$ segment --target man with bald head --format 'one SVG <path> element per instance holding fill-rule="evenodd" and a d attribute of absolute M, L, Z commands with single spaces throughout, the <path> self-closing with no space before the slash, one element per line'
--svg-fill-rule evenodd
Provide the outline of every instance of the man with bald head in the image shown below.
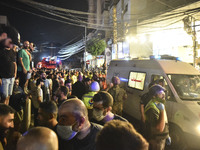
<path fill-rule="evenodd" d="M 75 99 L 70 99 L 64 102 L 60 107 L 58 113 L 59 118 L 57 128 L 56 130 L 58 135 L 59 141 L 59 149 L 62 150 L 70 149 L 71 150 L 94 150 L 95 148 L 95 139 L 97 134 L 102 128 L 102 126 L 97 124 L 91 123 L 89 122 L 87 109 L 83 102 L 81 100 L 74 98 Z"/>
<path fill-rule="evenodd" d="M 30 130 L 22 137 L 20 139 L 17 144 L 17 150 L 58 150 L 58 139 L 56 134 L 52 130 L 45 127 L 35 127 Z"/>

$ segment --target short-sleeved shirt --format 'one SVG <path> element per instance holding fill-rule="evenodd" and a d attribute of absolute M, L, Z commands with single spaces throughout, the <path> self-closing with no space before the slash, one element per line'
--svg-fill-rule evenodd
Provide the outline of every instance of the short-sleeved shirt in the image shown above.
<path fill-rule="evenodd" d="M 0 77 L 3 78 L 13 78 L 15 74 L 15 66 L 14 62 L 16 62 L 16 59 L 14 51 L 12 50 L 1 49 L 0 52 Z"/>
<path fill-rule="evenodd" d="M 111 120 L 118 120 L 128 122 L 126 119 L 116 114 L 114 114 L 114 118 Z M 103 126 L 105 126 L 103 125 L 107 122 L 102 121 L 104 120 L 98 121 L 93 118 L 92 117 L 91 122 L 93 122 L 99 124 Z"/>
<path fill-rule="evenodd" d="M 26 70 L 29 71 L 30 67 L 30 61 L 29 56 L 26 51 L 25 49 L 21 49 L 18 53 L 18 57 L 19 59 L 22 58 L 22 61 Z M 18 71 L 23 71 L 23 69 L 20 63 L 18 66 Z"/>
<path fill-rule="evenodd" d="M 32 101 L 33 105 L 35 108 L 39 108 L 40 102 L 38 101 L 38 97 L 41 97 L 42 101 L 43 99 L 43 92 L 41 88 L 37 87 L 35 87 L 35 88 L 32 92 Z"/>

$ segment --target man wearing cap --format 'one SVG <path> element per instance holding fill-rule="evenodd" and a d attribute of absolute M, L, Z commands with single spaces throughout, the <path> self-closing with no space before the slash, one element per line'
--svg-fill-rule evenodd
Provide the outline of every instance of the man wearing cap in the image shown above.
<path fill-rule="evenodd" d="M 113 109 L 113 111 L 112 112 L 121 116 L 122 116 L 123 105 L 123 101 L 127 99 L 127 95 L 125 90 L 118 85 L 120 85 L 120 81 L 119 77 L 115 76 L 112 79 L 113 87 L 108 90 L 108 91 L 112 96 L 114 100 Z"/>

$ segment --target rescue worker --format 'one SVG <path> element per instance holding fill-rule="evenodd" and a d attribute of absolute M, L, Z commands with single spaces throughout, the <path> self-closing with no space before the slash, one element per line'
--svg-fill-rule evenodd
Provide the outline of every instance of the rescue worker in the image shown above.
<path fill-rule="evenodd" d="M 89 93 L 83 95 L 82 100 L 83 101 L 85 105 L 88 110 L 88 112 L 89 120 L 92 116 L 93 102 L 93 98 L 96 93 L 97 95 L 97 93 L 100 89 L 99 83 L 96 81 L 95 81 L 91 83 L 90 88 L 90 92 L 87 92 Z"/>
<path fill-rule="evenodd" d="M 165 146 L 166 139 L 170 140 L 169 136 L 168 121 L 165 108 L 165 90 L 162 86 L 158 85 L 153 85 L 149 90 L 149 94 L 152 95 L 152 98 L 146 106 L 144 111 L 145 113 L 145 121 L 147 137 L 148 140 L 150 145 L 150 150 L 164 150 Z"/>
<path fill-rule="evenodd" d="M 119 83 L 120 85 L 120 81 L 119 77 L 115 76 L 112 79 L 113 87 L 108 90 L 108 91 L 112 96 L 114 100 L 113 109 L 113 111 L 111 111 L 115 114 L 119 114 L 118 115 L 122 116 L 123 105 L 123 101 L 127 99 L 127 95 L 125 90 L 122 88 L 120 88 Z"/>

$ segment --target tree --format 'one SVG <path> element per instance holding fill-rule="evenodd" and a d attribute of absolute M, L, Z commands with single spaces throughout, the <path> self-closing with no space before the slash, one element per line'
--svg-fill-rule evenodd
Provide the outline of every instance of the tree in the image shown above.
<path fill-rule="evenodd" d="M 96 56 L 101 55 L 104 51 L 106 47 L 106 43 L 105 40 L 101 39 L 101 40 L 96 38 L 94 39 L 92 39 L 88 42 L 87 47 L 87 51 L 92 54 L 92 55 L 96 57 Z"/>

